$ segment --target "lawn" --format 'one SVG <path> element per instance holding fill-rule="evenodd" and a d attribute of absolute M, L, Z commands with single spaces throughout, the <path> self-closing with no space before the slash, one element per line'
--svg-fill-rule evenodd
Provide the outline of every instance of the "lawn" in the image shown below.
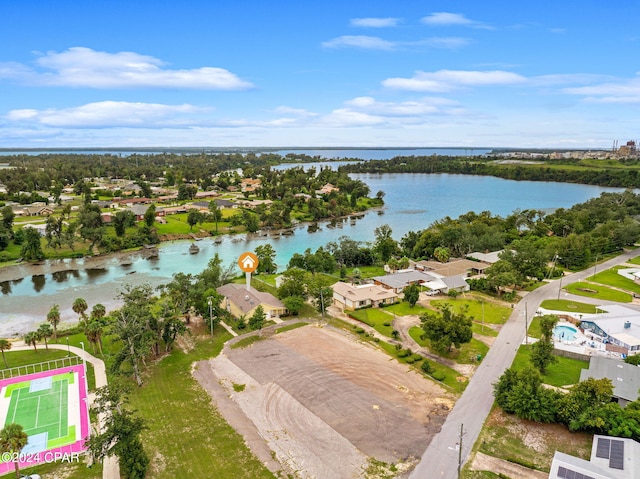
<path fill-rule="evenodd" d="M 558 300 L 553 299 L 551 300 L 545 300 L 541 303 L 540 307 L 548 310 L 557 311 L 563 311 L 580 313 L 589 314 L 594 314 L 597 312 L 595 306 L 590 304 L 562 299 Z"/>
<path fill-rule="evenodd" d="M 621 289 L 635 293 L 640 293 L 640 285 L 630 279 L 618 274 L 618 270 L 623 269 L 629 269 L 627 268 L 618 266 L 598 273 L 586 279 L 587 280 Z"/>
<path fill-rule="evenodd" d="M 630 294 L 593 283 L 579 282 L 564 287 L 565 290 L 573 294 L 600 299 L 602 300 L 620 302 L 632 302 L 632 297 Z"/>
<path fill-rule="evenodd" d="M 640 265 L 640 256 L 638 256 L 626 262 L 628 263 L 638 265 Z"/>
<path fill-rule="evenodd" d="M 556 361 L 549 365 L 547 373 L 543 377 L 544 383 L 559 387 L 570 385 L 578 383 L 582 369 L 587 369 L 589 366 L 589 362 L 555 355 Z M 520 345 L 512 366 L 517 369 L 522 369 L 530 364 L 531 345 Z"/>
<path fill-rule="evenodd" d="M 346 277 L 351 277 L 354 269 L 358 269 L 360 272 L 360 278 L 371 278 L 377 276 L 383 276 L 387 274 L 382 266 L 361 266 L 356 268 L 348 268 L 346 273 Z"/>
<path fill-rule="evenodd" d="M 483 359 L 489 351 L 489 347 L 485 344 L 473 337 L 470 343 L 461 344 L 460 350 L 453 347 L 451 351 L 443 354 L 436 353 L 431 347 L 429 339 L 422 339 L 423 330 L 419 326 L 415 326 L 409 329 L 410 336 L 421 346 L 428 349 L 435 354 L 439 354 L 441 357 L 452 360 L 460 364 L 472 364 L 477 363 L 479 354 Z"/>
<path fill-rule="evenodd" d="M 455 298 L 457 299 L 437 300 L 432 301 L 431 304 L 436 307 L 442 307 L 448 303 L 456 313 L 462 311 L 467 307 L 468 314 L 474 321 L 479 323 L 483 322 L 489 324 L 504 324 L 511 314 L 512 311 L 510 307 L 497 304 L 491 301 L 487 301 L 477 298 L 468 299 L 462 298 Z"/>
<path fill-rule="evenodd" d="M 140 388 L 133 389 L 130 395 L 131 405 L 145 421 L 148 429 L 143 432 L 142 439 L 151 461 L 149 479 L 173 479 L 179 477 L 273 478 L 272 474 L 253 456 L 243 440 L 223 418 L 212 403 L 209 396 L 191 375 L 192 362 L 215 356 L 220 352 L 224 342 L 232 337 L 227 333 L 219 333 L 213 338 L 195 340 L 195 347 L 187 353 L 177 350 L 150 369 L 145 376 L 145 384 Z"/>
<path fill-rule="evenodd" d="M 403 301 L 398 303 L 384 307 L 384 311 L 385 310 L 391 313 L 399 316 L 414 315 L 420 316 L 427 312 L 434 311 L 417 305 L 412 308 L 408 302 Z"/>
<path fill-rule="evenodd" d="M 365 308 L 353 311 L 345 310 L 345 313 L 354 318 L 372 327 L 381 334 L 391 338 L 392 336 L 393 327 L 392 326 L 393 316 L 377 308 Z"/>

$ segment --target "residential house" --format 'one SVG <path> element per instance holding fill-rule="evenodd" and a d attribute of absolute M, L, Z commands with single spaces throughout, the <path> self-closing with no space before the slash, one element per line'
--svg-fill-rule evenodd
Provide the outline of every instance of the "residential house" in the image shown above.
<path fill-rule="evenodd" d="M 242 180 L 241 185 L 241 191 L 244 192 L 253 192 L 258 188 L 261 186 L 261 179 L 256 179 L 246 178 Z"/>
<path fill-rule="evenodd" d="M 556 451 L 554 455 L 548 479 L 636 479 L 640 477 L 640 443 L 628 438 L 594 435 L 592 445 L 591 456 L 589 461 Z"/>
<path fill-rule="evenodd" d="M 329 183 L 327 183 L 318 190 L 315 191 L 315 192 L 317 196 L 321 196 L 329 194 L 334 191 L 339 191 L 339 188 L 338 188 L 333 185 Z"/>
<path fill-rule="evenodd" d="M 22 229 L 29 228 L 31 228 L 35 230 L 39 233 L 39 235 L 44 237 L 46 234 L 46 224 L 42 223 L 36 224 L 27 223 L 29 224 L 26 224 L 20 225 Z"/>
<path fill-rule="evenodd" d="M 379 285 L 386 289 L 391 290 L 396 294 L 400 294 L 408 286 L 412 284 L 416 284 L 420 286 L 424 286 L 432 290 L 436 290 L 440 291 L 446 289 L 446 284 L 435 276 L 424 272 L 412 269 L 400 270 L 394 273 L 383 276 L 378 276 L 373 278 L 374 284 Z"/>
<path fill-rule="evenodd" d="M 485 253 L 479 252 L 474 252 L 467 255 L 468 258 L 471 258 L 490 265 L 492 265 L 500 260 L 499 255 L 505 250 L 500 250 L 498 251 L 489 252 Z"/>
<path fill-rule="evenodd" d="M 235 317 L 246 316 L 247 318 L 252 316 L 258 306 L 262 306 L 267 318 L 276 318 L 288 313 L 284 303 L 269 293 L 259 291 L 252 287 L 248 290 L 244 284 L 238 284 L 230 283 L 217 288 L 217 292 L 224 297 L 219 305 Z"/>
<path fill-rule="evenodd" d="M 491 264 L 479 261 L 474 261 L 466 259 L 454 258 L 446 262 L 430 261 L 420 261 L 416 262 L 410 261 L 410 266 L 412 266 L 416 269 L 430 273 L 434 273 L 443 277 L 456 276 L 462 276 L 466 277 L 472 274 L 476 274 L 483 273 Z"/>
<path fill-rule="evenodd" d="M 212 198 L 217 196 L 221 196 L 219 192 L 214 190 L 210 190 L 208 191 L 200 191 L 196 192 L 195 197 L 196 201 L 197 199 Z"/>
<path fill-rule="evenodd" d="M 623 407 L 630 402 L 636 401 L 639 397 L 640 383 L 640 367 L 616 359 L 595 356 L 591 357 L 588 369 L 582 369 L 580 376 L 580 381 L 584 381 L 588 378 L 600 379 L 607 378 L 611 380 L 614 389 L 613 396 L 618 402 Z"/>
<path fill-rule="evenodd" d="M 145 214 L 151 205 L 143 204 L 137 204 L 129 207 L 127 209 L 132 212 L 135 216 L 137 221 L 143 221 Z M 156 207 L 155 216 L 160 217 L 165 217 L 165 210 L 162 208 Z"/>
<path fill-rule="evenodd" d="M 581 322 L 580 327 L 585 330 L 585 334 L 593 338 L 606 344 L 606 349 L 609 351 L 624 354 L 631 355 L 640 353 L 640 312 L 620 305 L 607 305 L 596 308 L 602 313 L 598 314 L 584 314 L 580 316 Z"/>
<path fill-rule="evenodd" d="M 333 290 L 333 303 L 344 309 L 356 309 L 371 306 L 377 307 L 384 305 L 392 304 L 398 302 L 398 295 L 393 291 L 374 284 L 354 285 L 343 282 L 337 282 L 332 286 Z"/>

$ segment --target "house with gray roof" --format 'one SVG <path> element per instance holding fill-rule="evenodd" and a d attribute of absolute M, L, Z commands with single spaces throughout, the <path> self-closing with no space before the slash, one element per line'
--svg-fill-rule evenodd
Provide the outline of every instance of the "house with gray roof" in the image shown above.
<path fill-rule="evenodd" d="M 635 401 L 639 398 L 640 382 L 640 367 L 616 359 L 593 356 L 590 360 L 589 368 L 581 370 L 580 381 L 584 381 L 588 378 L 600 379 L 607 378 L 611 380 L 613 387 L 613 396 L 617 399 L 619 404 L 624 407 L 629 402 Z"/>
<path fill-rule="evenodd" d="M 549 475 L 549 479 L 636 479 L 640 477 L 640 444 L 632 439 L 607 436 L 594 435 L 590 460 L 586 460 L 556 451 L 554 456 Z"/>
<path fill-rule="evenodd" d="M 581 322 L 580 327 L 584 329 L 586 334 L 604 342 L 607 346 L 607 350 L 619 353 L 631 355 L 640 353 L 640 312 L 620 305 L 604 305 L 597 308 L 602 313 L 596 314 L 587 314 L 581 315 Z"/>

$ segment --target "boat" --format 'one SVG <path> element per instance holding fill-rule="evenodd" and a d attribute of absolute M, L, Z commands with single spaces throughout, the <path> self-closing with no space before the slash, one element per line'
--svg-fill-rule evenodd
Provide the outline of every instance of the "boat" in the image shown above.
<path fill-rule="evenodd" d="M 196 254 L 198 253 L 200 249 L 197 244 L 193 243 L 192 243 L 189 248 L 189 253 L 192 254 Z"/>

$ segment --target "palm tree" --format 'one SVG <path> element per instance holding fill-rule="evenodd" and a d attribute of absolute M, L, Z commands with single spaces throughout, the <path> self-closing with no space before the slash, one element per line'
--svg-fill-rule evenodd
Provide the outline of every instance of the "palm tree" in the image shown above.
<path fill-rule="evenodd" d="M 37 332 L 40 337 L 40 338 L 44 339 L 46 348 L 48 351 L 48 345 L 47 338 L 49 338 L 53 335 L 53 331 L 50 324 L 48 323 L 42 323 L 39 327 L 37 331 Z"/>
<path fill-rule="evenodd" d="M 106 313 L 106 309 L 104 305 L 103 305 L 99 303 L 93 307 L 90 315 L 91 319 L 100 319 L 104 317 Z"/>
<path fill-rule="evenodd" d="M 3 453 L 9 453 L 11 457 L 15 457 L 14 463 L 16 474 L 16 478 L 20 478 L 19 467 L 19 461 L 20 453 L 26 445 L 28 441 L 28 437 L 21 425 L 14 423 L 9 423 L 0 432 L 0 451 Z"/>
<path fill-rule="evenodd" d="M 47 320 L 53 327 L 53 334 L 54 340 L 57 339 L 57 326 L 60 321 L 60 312 L 58 304 L 54 304 L 51 308 L 47 315 Z"/>
<path fill-rule="evenodd" d="M 86 321 L 86 315 L 85 313 L 88 308 L 87 302 L 82 298 L 77 298 L 73 303 L 72 308 L 75 313 L 79 315 L 82 319 Z"/>
<path fill-rule="evenodd" d="M 24 342 L 28 345 L 32 345 L 34 347 L 34 351 L 37 352 L 37 343 L 40 338 L 39 337 L 38 333 L 32 331 L 24 335 L 23 338 Z"/>
<path fill-rule="evenodd" d="M 100 320 L 92 320 L 87 323 L 85 330 L 85 334 L 88 340 L 92 344 L 94 355 L 95 353 L 95 345 L 98 344 L 99 350 L 101 355 L 103 354 L 102 349 L 101 340 L 104 330 L 104 326 Z"/>
<path fill-rule="evenodd" d="M 5 339 L 0 339 L 0 351 L 2 354 L 3 359 L 5 364 L 5 367 L 8 368 L 8 366 L 4 352 L 6 351 L 4 350 L 10 350 L 12 346 L 11 342 Z"/>

